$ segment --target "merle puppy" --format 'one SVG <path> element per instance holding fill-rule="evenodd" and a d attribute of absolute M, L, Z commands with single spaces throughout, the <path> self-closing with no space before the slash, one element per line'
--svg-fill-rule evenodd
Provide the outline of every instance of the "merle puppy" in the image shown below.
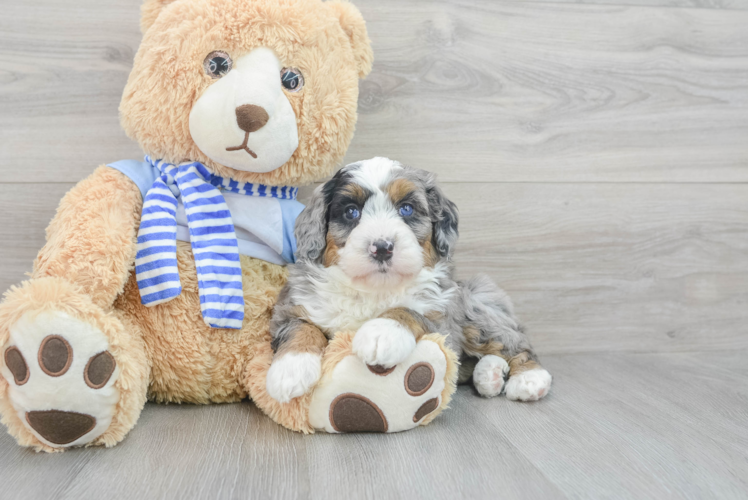
<path fill-rule="evenodd" d="M 275 355 L 267 377 L 267 393 L 280 402 L 286 402 L 311 390 L 320 377 L 321 355 L 329 339 L 341 330 L 356 330 L 352 350 L 369 366 L 392 367 L 407 358 L 422 335 L 435 332 L 447 335 L 447 345 L 461 357 L 460 381 L 472 380 L 477 391 L 486 398 L 498 395 L 503 389 L 510 400 L 534 401 L 548 394 L 552 376 L 542 368 L 514 314 L 510 298 L 483 274 L 465 282 L 454 281 L 452 257 L 458 237 L 458 214 L 456 206 L 444 196 L 431 173 L 381 157 L 344 166 L 330 181 L 318 188 L 296 222 L 297 263 L 290 268 L 288 281 L 276 305 L 271 325 Z"/>

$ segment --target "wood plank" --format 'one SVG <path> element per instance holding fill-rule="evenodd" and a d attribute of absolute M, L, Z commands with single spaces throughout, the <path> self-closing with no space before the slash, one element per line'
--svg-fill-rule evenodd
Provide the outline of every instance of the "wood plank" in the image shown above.
<path fill-rule="evenodd" d="M 73 3 L 48 0 L 34 1 L 3 4 L 3 15 L 0 19 L 0 62 L 4 69 L 0 77 L 0 153 L 7 168 L 3 181 L 32 182 L 76 182 L 87 175 L 99 164 L 127 158 L 142 158 L 139 146 L 127 138 L 119 126 L 118 105 L 141 36 L 139 30 L 139 1 L 123 0 L 77 0 Z"/>
<path fill-rule="evenodd" d="M 12 285 L 16 284 L 27 278 L 26 274 L 31 271 L 33 262 L 38 252 L 45 243 L 45 229 L 54 215 L 60 200 L 74 184 L 0 184 L 0 213 L 4 214 L 3 219 L 3 230 L 5 238 L 0 239 L 0 274 L 0 295 Z M 29 192 L 33 189 L 34 193 Z"/>
<path fill-rule="evenodd" d="M 18 498 L 35 498 L 46 492 L 45 498 L 245 498 L 411 498 L 418 497 L 444 499 L 469 494 L 471 498 L 490 498 L 495 489 L 494 476 L 502 473 L 502 498 L 562 498 L 560 492 L 537 472 L 506 440 L 485 424 L 471 424 L 472 416 L 458 411 L 419 432 L 384 436 L 379 435 L 305 436 L 285 430 L 266 417 L 250 402 L 240 404 L 203 406 L 147 404 L 137 426 L 122 443 L 112 449 L 95 448 L 74 450 L 61 455 L 35 454 L 17 447 L 8 434 L 0 435 L 0 481 Z M 33 475 L 42 468 L 50 472 L 32 480 Z M 455 456 L 444 451 L 459 449 Z"/>
<path fill-rule="evenodd" d="M 377 72 L 362 85 L 361 122 L 349 159 L 386 155 L 439 172 L 446 181 L 489 181 L 745 181 L 748 177 L 748 113 L 748 12 L 555 4 L 458 1 L 445 3 L 410 2 L 385 9 L 366 4 L 361 7 L 375 35 L 377 26 L 387 25 L 388 37 L 373 37 Z"/>
<path fill-rule="evenodd" d="M 88 448 L 57 455 L 36 454 L 16 446 L 8 434 L 0 434 L 0 478 L 8 498 L 202 498 L 430 498 L 435 500 L 459 498 L 602 498 L 743 498 L 748 490 L 748 431 L 743 424 L 748 413 L 744 372 L 739 384 L 726 384 L 722 374 L 743 370 L 746 351 L 693 354 L 591 354 L 546 356 L 543 360 L 554 376 L 554 391 L 540 403 L 513 403 L 501 397 L 488 400 L 478 397 L 470 386 L 460 387 L 449 409 L 428 427 L 393 435 L 297 435 L 275 425 L 251 403 L 207 406 L 147 404 L 137 427 L 114 449 Z M 711 375 L 700 366 L 719 369 Z"/>
<path fill-rule="evenodd" d="M 368 24 L 376 55 L 375 72 L 362 84 L 360 122 L 347 161 L 384 155 L 439 171 L 445 181 L 635 181 L 722 182 L 748 180 L 748 29 L 748 12 L 735 11 L 466 0 L 434 1 L 358 0 Z M 0 23 L 0 62 L 5 70 L 0 79 L 0 155 L 11 168 L 4 175 L 5 180 L 71 182 L 83 178 L 97 163 L 141 156 L 138 147 L 126 138 L 118 126 L 117 105 L 140 38 L 137 27 L 139 2 L 78 0 L 75 8 L 50 0 L 9 4 Z"/>
<path fill-rule="evenodd" d="M 148 405 L 138 426 L 124 442 L 114 450 L 97 449 L 95 459 L 89 460 L 79 480 L 74 482 L 64 492 L 64 498 L 105 498 L 118 491 L 120 498 L 213 498 L 218 499 L 251 498 L 308 498 L 310 479 L 305 454 L 307 442 L 304 436 L 285 430 L 263 415 L 257 407 L 246 401 L 242 404 L 201 406 L 185 405 Z"/>
<path fill-rule="evenodd" d="M 492 424 L 534 465 L 570 498 L 744 498 L 748 487 L 746 466 L 748 433 L 744 425 L 736 426 L 728 434 L 721 425 L 725 411 L 746 416 L 745 384 L 738 389 L 721 381 L 706 385 L 693 355 L 671 354 L 600 354 L 552 356 L 543 361 L 554 376 L 554 387 L 549 397 L 537 404 L 516 404 L 508 401 L 467 398 L 460 400 L 471 408 L 471 414 Z M 722 405 L 712 406 L 714 399 L 719 399 Z M 734 367 L 744 364 L 735 360 Z"/>
<path fill-rule="evenodd" d="M 557 3 L 590 4 L 597 5 L 624 5 L 648 7 L 664 7 L 687 8 L 710 9 L 737 10 L 748 10 L 748 4 L 740 0 L 520 0 L 524 2 Z"/>
<path fill-rule="evenodd" d="M 183 405 L 147 405 L 136 428 L 114 449 L 94 448 L 73 450 L 61 455 L 36 454 L 26 449 L 19 448 L 7 434 L 0 436 L 0 476 L 6 492 L 12 492 L 13 498 L 172 498 L 242 498 L 251 493 L 253 498 L 307 498 L 309 489 L 304 450 L 306 441 L 303 436 L 285 430 L 266 417 L 250 402 L 240 404 L 203 406 Z"/>
<path fill-rule="evenodd" d="M 463 403 L 463 399 L 476 398 L 471 388 L 464 387 L 446 412 L 431 424 L 415 432 L 407 432 L 383 436 L 375 434 L 341 435 L 316 435 L 307 441 L 307 460 L 311 481 L 311 498 L 323 500 L 332 497 L 347 498 L 445 498 L 496 498 L 498 491 L 501 498 L 511 499 L 530 498 L 564 498 L 563 492 L 544 477 L 505 437 L 501 436 L 494 425 L 480 418 Z"/>
<path fill-rule="evenodd" d="M 461 209 L 461 237 L 455 259 L 460 277 L 485 271 L 510 293 L 537 349 L 548 352 L 709 350 L 748 347 L 748 214 L 748 185 L 688 185 L 606 184 L 564 185 L 510 184 L 490 185 L 448 184 L 443 187 Z"/>
<path fill-rule="evenodd" d="M 460 278 L 484 271 L 510 293 L 537 349 L 544 353 L 600 351 L 697 351 L 748 347 L 748 195 L 747 185 L 547 184 L 445 184 L 444 189 L 461 209 L 461 236 L 455 260 Z M 0 185 L 0 211 L 6 215 L 8 237 L 0 242 L 0 290 L 21 279 L 44 241 L 44 228 L 54 212 L 57 202 L 70 185 L 36 186 L 49 196 L 32 197 L 17 186 Z"/>

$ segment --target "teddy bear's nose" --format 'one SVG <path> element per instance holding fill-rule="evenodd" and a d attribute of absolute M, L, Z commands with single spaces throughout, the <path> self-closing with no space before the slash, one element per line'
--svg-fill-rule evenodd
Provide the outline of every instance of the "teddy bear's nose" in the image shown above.
<path fill-rule="evenodd" d="M 269 119 L 269 115 L 262 107 L 255 105 L 248 104 L 236 107 L 236 115 L 238 126 L 244 131 L 248 133 L 258 130 L 264 126 Z"/>

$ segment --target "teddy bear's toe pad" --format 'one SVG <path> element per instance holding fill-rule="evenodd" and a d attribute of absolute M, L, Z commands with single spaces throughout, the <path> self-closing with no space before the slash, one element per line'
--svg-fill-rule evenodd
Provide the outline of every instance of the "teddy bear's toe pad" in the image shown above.
<path fill-rule="evenodd" d="M 356 394 L 349 393 L 338 396 L 330 406 L 330 421 L 334 429 L 339 432 L 387 432 L 388 424 L 382 412 L 376 405 L 366 398 Z"/>
<path fill-rule="evenodd" d="M 19 419 L 41 442 L 51 447 L 80 446 L 91 442 L 105 432 L 111 424 L 119 397 L 119 391 L 115 384 L 120 372 L 117 363 L 111 352 L 107 337 L 95 327 L 63 313 L 53 312 L 25 316 L 10 328 L 10 341 L 2 349 L 0 372 L 9 383 L 8 397 Z"/>
<path fill-rule="evenodd" d="M 73 442 L 93 430 L 96 424 L 96 419 L 88 415 L 72 412 L 67 412 L 55 410 L 48 411 L 34 411 L 26 413 L 26 419 L 29 425 L 40 435 L 49 442 L 59 445 L 66 445 Z"/>
<path fill-rule="evenodd" d="M 19 386 L 24 384 L 28 381 L 29 375 L 28 365 L 19 349 L 15 347 L 10 347 L 5 352 L 5 364 L 12 374 L 15 382 Z"/>
<path fill-rule="evenodd" d="M 429 340 L 421 340 L 410 355 L 393 369 L 383 369 L 377 366 L 367 366 L 355 353 L 345 357 L 328 373 L 323 376 L 313 393 L 310 408 L 310 423 L 314 428 L 330 432 L 397 432 L 411 429 L 423 423 L 425 417 L 439 408 L 447 370 L 447 360 L 439 345 Z"/>

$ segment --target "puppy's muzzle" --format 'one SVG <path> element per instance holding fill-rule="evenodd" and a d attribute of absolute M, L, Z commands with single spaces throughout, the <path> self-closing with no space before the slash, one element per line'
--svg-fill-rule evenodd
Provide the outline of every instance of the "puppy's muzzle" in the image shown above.
<path fill-rule="evenodd" d="M 390 241 L 384 240 L 378 240 L 370 245 L 369 250 L 371 257 L 378 262 L 383 263 L 389 261 L 392 257 L 393 252 L 394 248 L 394 243 Z"/>

